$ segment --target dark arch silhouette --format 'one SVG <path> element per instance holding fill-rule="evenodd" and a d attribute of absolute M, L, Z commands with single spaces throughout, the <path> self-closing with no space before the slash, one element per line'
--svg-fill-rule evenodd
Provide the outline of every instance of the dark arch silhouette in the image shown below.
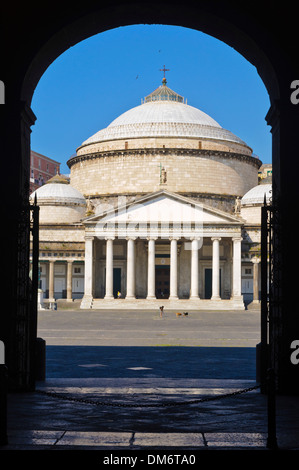
<path fill-rule="evenodd" d="M 299 77 L 299 67 L 296 60 L 297 54 L 296 17 L 289 2 L 285 2 L 277 8 L 267 2 L 237 2 L 233 0 L 184 0 L 150 0 L 143 2 L 135 2 L 127 0 L 114 0 L 107 2 L 88 0 L 75 4 L 53 0 L 40 3 L 30 1 L 17 4 L 5 2 L 1 9 L 1 79 L 5 86 L 5 104 L 0 106 L 1 125 L 0 136 L 2 174 L 1 197 L 3 204 L 2 219 L 5 225 L 3 232 L 3 253 L 5 278 L 3 284 L 3 292 L 8 303 L 0 317 L 0 339 L 4 341 L 11 385 L 15 388 L 30 388 L 28 376 L 31 366 L 30 344 L 34 341 L 34 334 L 30 334 L 30 287 L 26 272 L 26 258 L 29 247 L 29 224 L 22 225 L 23 203 L 28 196 L 29 184 L 30 129 L 36 118 L 29 107 L 36 85 L 47 68 L 59 55 L 83 39 L 109 29 L 132 24 L 164 24 L 182 26 L 202 31 L 219 39 L 234 48 L 255 66 L 268 92 L 271 104 L 266 120 L 271 127 L 273 150 L 273 196 L 279 208 L 277 223 L 274 228 L 275 249 L 274 254 L 274 284 L 278 285 L 275 308 L 278 349 L 273 353 L 279 356 L 277 372 L 279 391 L 299 393 L 297 368 L 290 362 L 290 344 L 299 337 L 297 314 L 297 281 L 291 270 L 298 265 L 297 235 L 293 223 L 298 195 L 297 177 L 293 167 L 297 157 L 297 146 L 299 122 L 299 108 L 290 101 L 291 83 Z"/>
<path fill-rule="evenodd" d="M 119 5 L 108 11 L 104 22 L 102 9 L 87 11 L 80 18 L 70 18 L 37 52 L 30 64 L 23 81 L 21 97 L 24 101 L 30 103 L 33 92 L 40 78 L 48 66 L 62 53 L 79 42 L 91 36 L 112 28 L 137 24 L 166 24 L 176 26 L 181 26 L 201 31 L 222 41 L 234 48 L 255 66 L 270 96 L 270 100 L 279 99 L 279 86 L 275 72 L 266 50 L 261 49 L 253 33 L 252 26 L 246 31 L 245 26 L 248 21 L 247 15 L 242 18 L 244 29 L 242 29 L 242 20 L 236 22 L 233 13 L 228 11 L 224 17 L 218 16 L 212 8 L 199 9 L 196 3 L 188 9 L 178 3 L 173 3 L 166 13 L 158 10 L 152 9 L 150 16 L 145 3 L 141 3 L 132 5 L 128 4 L 124 15 L 123 8 Z M 256 24 L 256 32 L 263 34 L 259 29 Z"/>

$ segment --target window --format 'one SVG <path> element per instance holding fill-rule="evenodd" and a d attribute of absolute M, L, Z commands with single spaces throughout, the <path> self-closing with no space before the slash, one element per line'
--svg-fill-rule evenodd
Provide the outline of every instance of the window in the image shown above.
<path fill-rule="evenodd" d="M 252 272 L 251 268 L 245 268 L 245 274 L 250 275 Z"/>
<path fill-rule="evenodd" d="M 74 267 L 74 273 L 81 273 L 81 267 Z"/>

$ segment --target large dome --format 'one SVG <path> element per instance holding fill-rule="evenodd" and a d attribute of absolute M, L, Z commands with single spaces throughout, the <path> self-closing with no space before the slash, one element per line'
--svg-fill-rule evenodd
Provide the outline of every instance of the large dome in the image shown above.
<path fill-rule="evenodd" d="M 134 107 L 123 113 L 106 127 L 85 140 L 68 162 L 70 170 L 71 184 L 87 198 L 93 199 L 95 204 L 104 198 L 114 204 L 119 194 L 132 198 L 164 189 L 200 199 L 204 202 L 211 201 L 211 194 L 219 207 L 231 207 L 236 196 L 241 197 L 258 182 L 257 170 L 261 163 L 258 159 L 252 156 L 252 149 L 244 142 L 231 132 L 222 128 L 220 124 L 203 111 L 187 104 L 184 98 L 169 88 L 164 79 L 162 85 L 145 97 L 141 105 Z"/>
<path fill-rule="evenodd" d="M 201 110 L 186 104 L 182 98 L 164 84 L 145 98 L 144 103 L 129 110 L 119 116 L 106 128 L 99 131 L 83 142 L 81 146 L 88 145 L 94 143 L 117 139 L 126 139 L 142 137 L 186 137 L 221 140 L 228 141 L 246 145 L 244 142 L 228 130 L 224 129 L 212 118 Z"/>

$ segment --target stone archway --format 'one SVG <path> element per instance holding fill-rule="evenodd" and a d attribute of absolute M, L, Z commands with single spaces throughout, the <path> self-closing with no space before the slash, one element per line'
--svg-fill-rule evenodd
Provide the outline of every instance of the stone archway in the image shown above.
<path fill-rule="evenodd" d="M 266 118 L 271 127 L 273 146 L 273 175 L 274 197 L 280 204 L 280 231 L 274 234 L 279 242 L 280 250 L 275 253 L 276 270 L 274 275 L 280 286 L 278 304 L 280 327 L 281 354 L 278 381 L 280 390 L 299 393 L 294 376 L 298 370 L 290 363 L 290 344 L 299 337 L 296 309 L 296 280 L 287 276 L 292 270 L 299 255 L 294 251 L 297 236 L 293 228 L 293 216 L 297 195 L 297 178 L 295 172 L 289 170 L 297 151 L 297 130 L 299 126 L 299 110 L 290 102 L 290 85 L 299 75 L 298 66 L 292 56 L 296 42 L 296 27 L 281 28 L 281 24 L 292 21 L 287 3 L 276 12 L 270 12 L 258 7 L 249 11 L 246 4 L 235 6 L 234 2 L 195 2 L 188 0 L 184 3 L 152 0 L 147 2 L 137 3 L 115 0 L 107 5 L 92 1 L 70 8 L 62 6 L 56 1 L 51 3 L 51 9 L 28 2 L 19 7 L 17 11 L 10 5 L 3 6 L 2 19 L 5 23 L 2 32 L 6 49 L 2 55 L 3 72 L 1 78 L 5 86 L 5 105 L 1 107 L 2 125 L 0 131 L 1 149 L 5 159 L 2 163 L 2 173 L 15 176 L 12 181 L 5 177 L 2 186 L 2 201 L 6 201 L 3 216 L 6 226 L 3 240 L 6 277 L 3 290 L 10 302 L 1 320 L 1 333 L 7 352 L 8 363 L 12 382 L 16 388 L 26 388 L 26 371 L 17 367 L 18 359 L 15 354 L 15 344 L 30 331 L 29 312 L 20 309 L 19 286 L 30 282 L 19 272 L 22 259 L 28 251 L 28 245 L 21 246 L 18 228 L 22 211 L 22 202 L 28 193 L 30 141 L 30 128 L 36 119 L 30 108 L 32 96 L 40 78 L 47 68 L 60 54 L 80 41 L 99 32 L 121 26 L 140 23 L 177 25 L 200 30 L 225 42 L 240 53 L 255 66 L 269 94 L 271 106 Z M 28 341 L 23 343 L 23 354 L 27 355 Z M 26 363 L 30 369 L 30 357 Z M 280 28 L 284 32 L 279 36 Z"/>

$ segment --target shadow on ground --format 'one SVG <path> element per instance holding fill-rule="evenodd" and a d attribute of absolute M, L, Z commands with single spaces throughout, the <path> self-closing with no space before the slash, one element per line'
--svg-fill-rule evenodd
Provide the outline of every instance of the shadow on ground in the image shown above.
<path fill-rule="evenodd" d="M 134 378 L 140 377 L 214 379 L 256 380 L 256 348 L 238 347 L 189 347 L 161 346 L 157 347 L 91 346 L 46 346 L 46 378 Z"/>

